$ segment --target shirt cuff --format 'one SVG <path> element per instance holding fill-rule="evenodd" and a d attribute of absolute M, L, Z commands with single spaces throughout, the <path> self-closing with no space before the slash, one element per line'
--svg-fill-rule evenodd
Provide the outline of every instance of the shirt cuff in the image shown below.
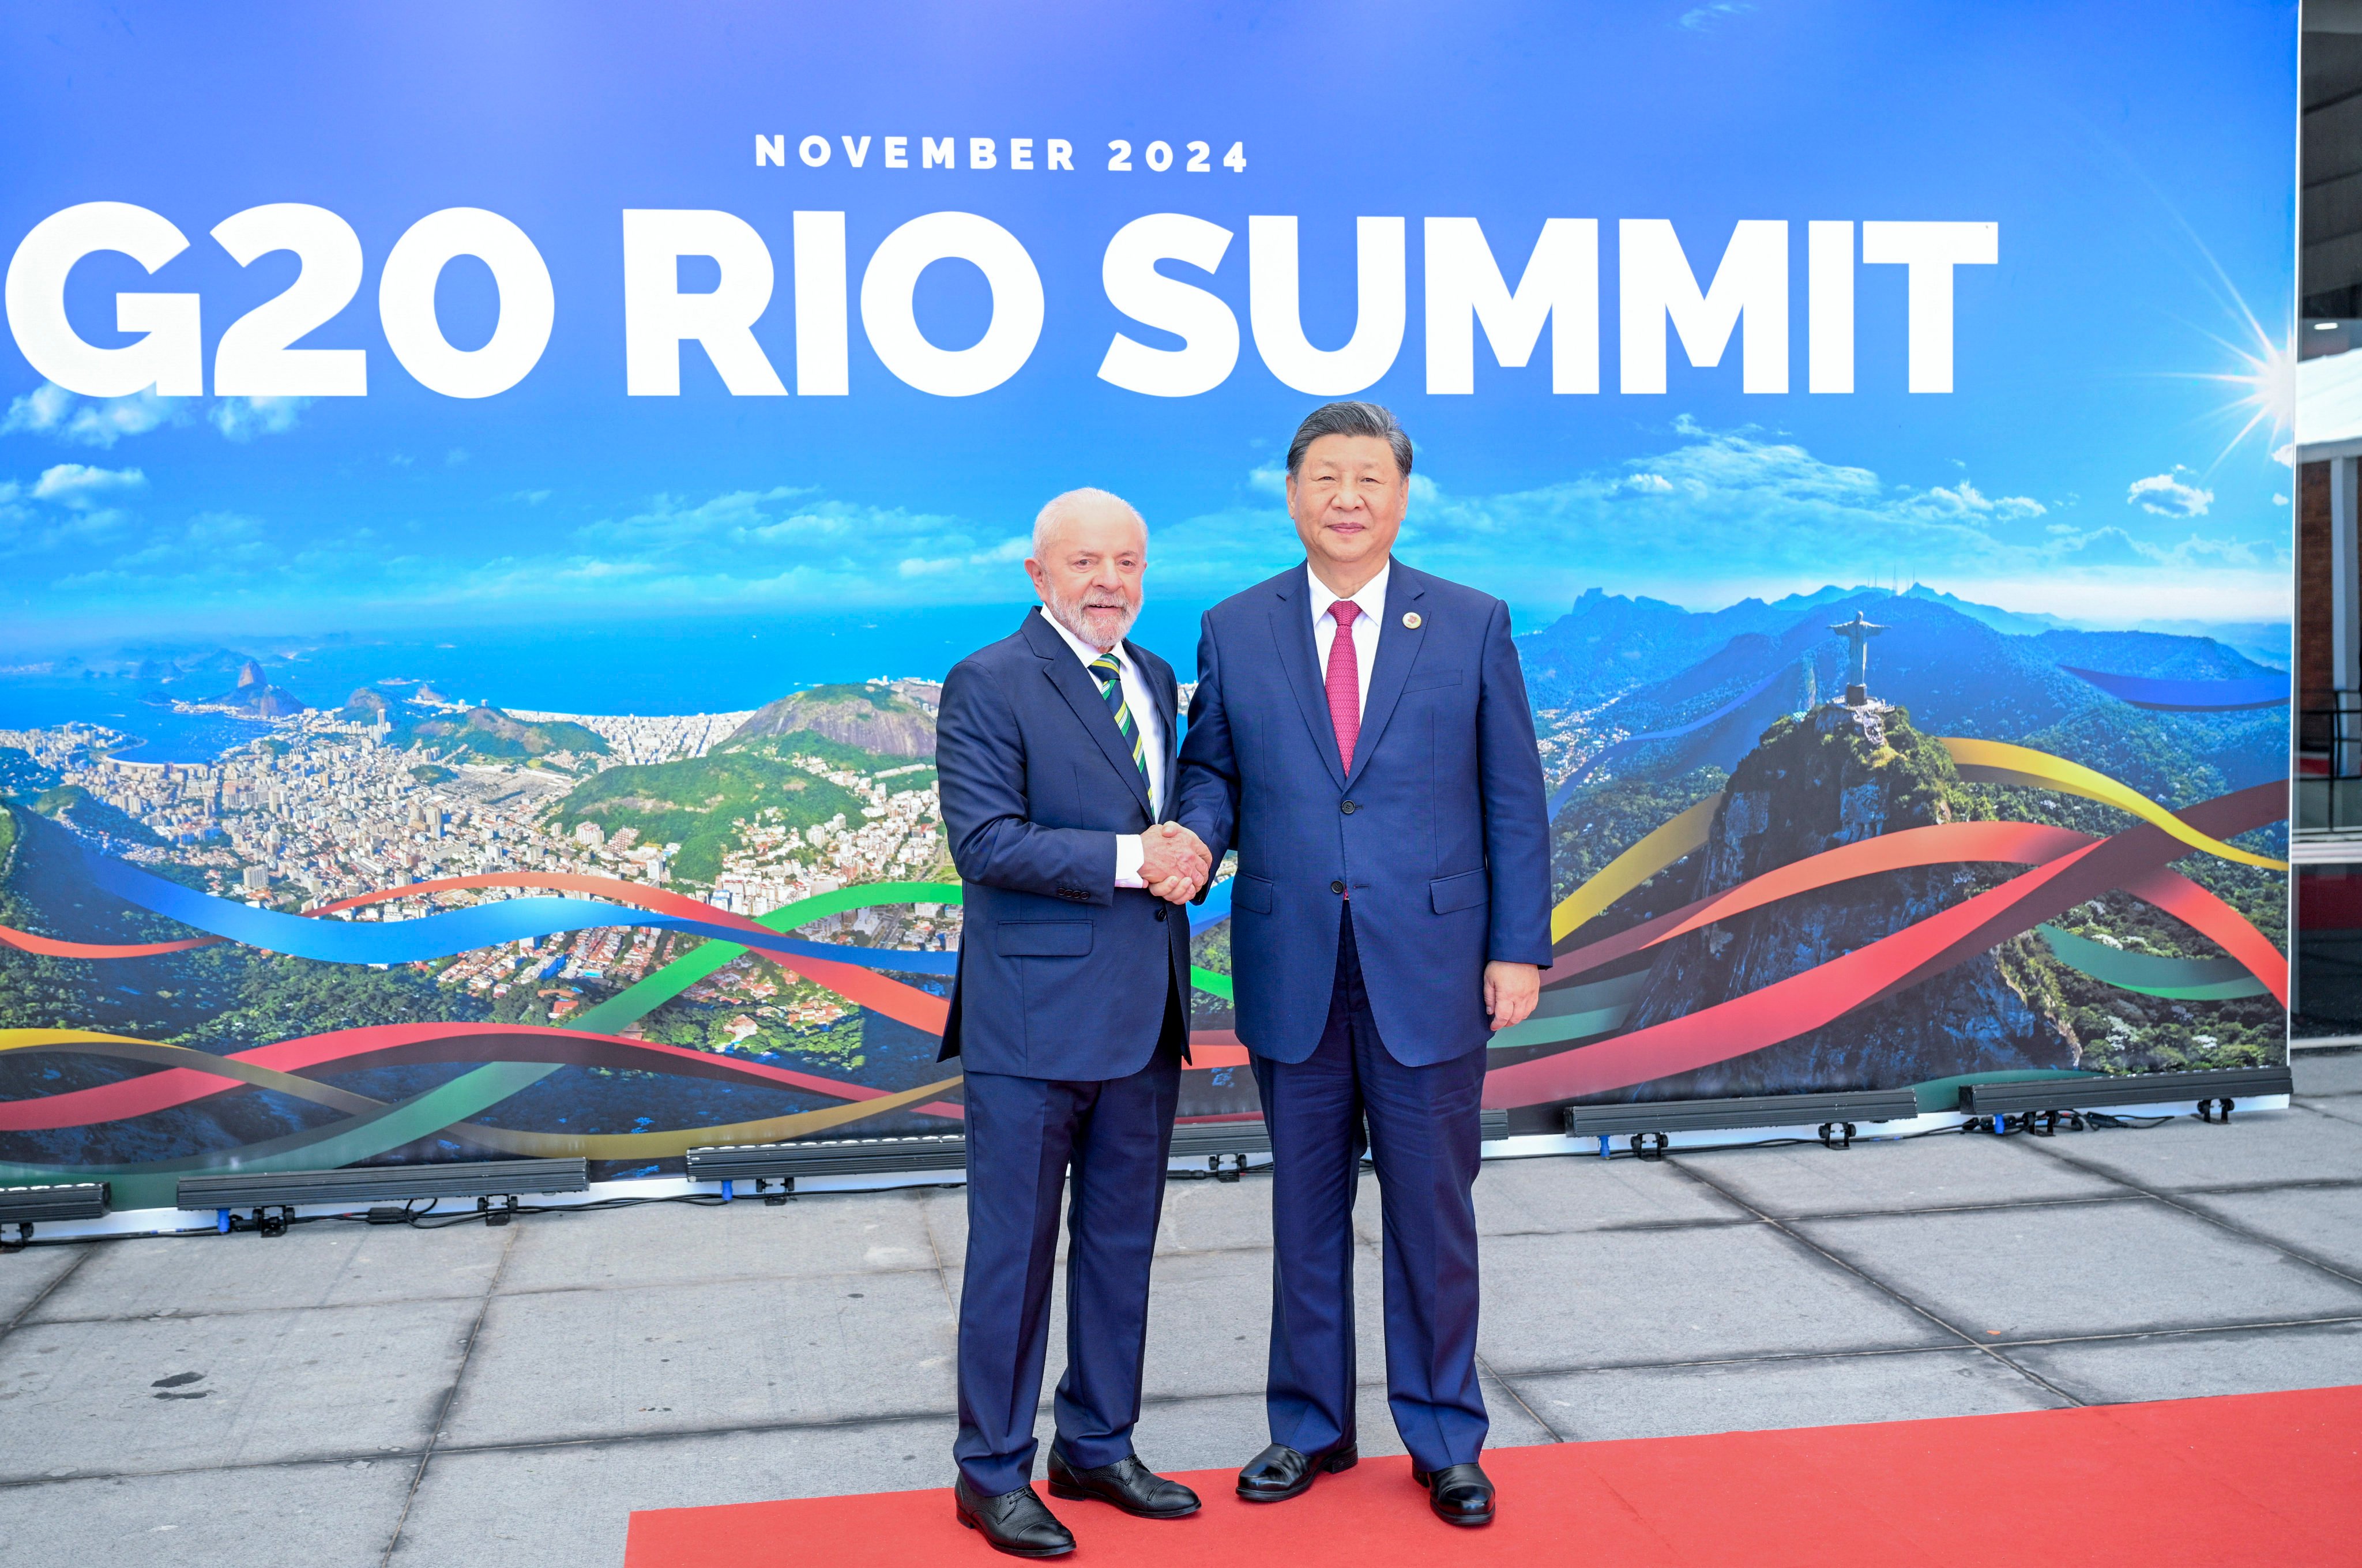
<path fill-rule="evenodd" d="M 1113 885 L 1119 888 L 1141 889 L 1146 886 L 1140 874 L 1144 856 L 1142 834 L 1118 834 L 1115 839 L 1116 849 Z"/>

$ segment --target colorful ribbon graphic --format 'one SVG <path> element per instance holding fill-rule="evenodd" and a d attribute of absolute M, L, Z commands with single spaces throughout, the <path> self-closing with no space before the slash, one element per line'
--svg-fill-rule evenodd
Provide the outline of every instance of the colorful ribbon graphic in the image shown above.
<path fill-rule="evenodd" d="M 1794 1038 L 1901 991 L 2119 886 L 2146 899 L 2155 873 L 2180 856 L 2185 836 L 2243 832 L 2280 819 L 2286 810 L 2285 788 L 2266 784 L 2193 807 L 2174 822 L 2178 834 L 2149 823 L 2082 846 L 1877 942 L 1746 995 L 1599 1043 L 1494 1070 L 1487 1077 L 1485 1104 L 1507 1107 L 1583 1098 L 1705 1066 Z M 2274 995 L 2285 1004 L 2285 966 Z"/>
<path fill-rule="evenodd" d="M 816 1091 L 850 1102 L 842 1106 L 745 1122 L 653 1132 L 585 1134 L 521 1132 L 465 1120 L 425 1131 L 523 1156 L 635 1160 L 678 1156 L 692 1146 L 719 1143 L 778 1141 L 905 1106 L 933 1115 L 958 1117 L 957 1106 L 919 1103 L 957 1085 L 958 1075 L 912 1089 L 893 1092 L 685 1048 L 551 1028 L 430 1024 L 377 1026 L 276 1043 L 227 1056 L 84 1031 L 0 1031 L 0 1051 L 50 1050 L 160 1065 L 167 1070 L 98 1087 L 0 1105 L 0 1131 L 46 1130 L 86 1125 L 172 1109 L 246 1084 L 269 1088 L 360 1118 L 385 1111 L 385 1103 L 304 1077 L 297 1069 L 353 1071 L 373 1066 L 485 1060 L 616 1068 Z"/>
<path fill-rule="evenodd" d="M 1594 944 L 1562 954 L 1544 974 L 1545 986 L 1556 985 L 1720 920 L 1860 877 L 1935 865 L 1978 862 L 2042 865 L 2099 841 L 2087 834 L 2056 827 L 2014 823 L 1959 823 L 1910 829 L 1837 847 L 1783 867 Z M 2285 993 L 2287 960 L 2251 923 L 2215 895 L 2169 869 L 2160 867 L 2129 882 L 2126 889 L 2191 925 L 2234 955 L 2230 967 L 2254 975 L 2254 988 L 2228 994 Z M 2180 978 L 2174 984 L 2208 985 L 2226 977 L 2211 974 L 2206 979 Z M 2121 966 L 2103 966 L 2110 973 L 2130 973 Z"/>
<path fill-rule="evenodd" d="M 2288 862 L 2242 850 L 2197 830 L 2186 820 L 2114 778 L 2062 758 L 2011 744 L 1947 736 L 1943 740 L 1963 779 L 2053 790 L 2113 805 L 2162 830 L 2192 849 L 2241 864 L 2279 871 L 2289 870 Z M 2256 826 L 2285 815 L 2285 809 L 2279 815 L 2247 825 Z M 2285 808 L 2285 786 L 2272 786 L 2279 791 Z"/>
<path fill-rule="evenodd" d="M 2236 958 L 2188 959 L 2129 952 L 2044 923 L 2036 929 L 2060 963 L 2114 988 L 2164 999 L 2213 1000 L 2269 994 L 2268 982 L 2249 973 Z"/>
<path fill-rule="evenodd" d="M 0 1164 L 0 1180 L 113 1179 L 122 1207 L 168 1205 L 176 1177 L 195 1169 L 320 1169 L 377 1158 L 425 1137 L 446 1136 L 493 1153 L 638 1161 L 675 1156 L 692 1144 L 801 1137 L 898 1110 L 956 1119 L 955 1077 L 895 1092 L 758 1062 L 635 1040 L 618 1032 L 750 950 L 865 1007 L 933 1033 L 944 1027 L 944 1000 L 878 971 L 948 973 L 956 955 L 866 949 L 782 934 L 846 908 L 960 899 L 956 885 L 907 882 L 840 889 L 751 919 L 666 890 L 603 878 L 505 872 L 384 889 L 290 917 L 206 896 L 119 862 L 92 856 L 92 881 L 135 905 L 207 933 L 172 943 L 88 944 L 0 929 L 0 942 L 63 957 L 132 959 L 226 940 L 338 962 L 383 964 L 596 926 L 655 926 L 711 939 L 561 1027 L 447 1022 L 380 1026 L 275 1043 L 225 1055 L 74 1029 L 0 1032 L 0 1051 L 62 1051 L 152 1066 L 145 1076 L 0 1105 L 0 1133 L 84 1127 L 169 1110 L 248 1087 L 281 1093 L 341 1113 L 336 1123 L 232 1150 L 128 1165 L 56 1167 Z M 1698 801 L 1618 856 L 1553 911 L 1554 961 L 1536 1015 L 1490 1043 L 1507 1060 L 1488 1075 L 1487 1105 L 1527 1105 L 1600 1093 L 1776 1044 L 1895 993 L 2015 935 L 2036 931 L 2060 962 L 2103 983 L 2147 995 L 2201 1001 L 2287 993 L 2287 959 L 2248 921 L 2169 865 L 2193 850 L 2266 868 L 2283 865 L 2224 841 L 2284 815 L 2285 790 L 2268 784 L 2173 813 L 2106 776 L 2027 748 L 1958 737 L 1945 741 L 1964 778 L 2077 794 L 2131 812 L 2141 825 L 2107 838 L 2025 822 L 1939 823 L 1838 846 L 1595 942 L 1571 947 L 1573 935 L 1618 900 L 1705 844 L 1721 797 Z M 1648 981 L 1645 969 L 1594 980 L 1583 977 L 1713 922 L 1860 877 L 1909 867 L 1978 862 L 2030 867 L 2003 884 L 1863 948 L 1759 991 L 1620 1036 Z M 840 1105 L 723 1126 L 611 1133 L 528 1132 L 488 1120 L 499 1104 L 567 1066 L 642 1071 L 826 1094 Z M 2191 960 L 2123 951 L 2046 922 L 2112 889 L 2145 900 L 2217 944 L 2227 956 Z M 389 1105 L 309 1076 L 420 1063 L 480 1064 L 432 1089 Z M 392 922 L 329 918 L 370 905 L 491 889 L 547 889 L 595 897 L 522 897 Z M 1200 1030 L 1192 1041 L 1194 1066 L 1231 1066 L 1247 1059 L 1233 1035 Z M 1194 931 L 1227 918 L 1231 884 L 1220 883 L 1189 912 Z M 1194 969 L 1193 984 L 1227 999 L 1230 977 Z"/>
<path fill-rule="evenodd" d="M 2195 830 L 2185 820 L 2118 781 L 2068 760 L 2014 745 L 1959 737 L 1941 738 L 1964 779 L 2050 790 L 2107 803 L 2158 826 L 2193 848 L 2241 864 L 2284 871 L 2287 862 L 2244 851 Z M 1563 900 L 1552 913 L 1552 942 L 1559 944 L 1624 895 L 1704 845 L 1722 797 L 1718 793 L 1686 810 L 1644 837 Z"/>
<path fill-rule="evenodd" d="M 2112 674 L 2061 664 L 2058 668 L 2133 706 L 2155 711 L 2208 712 L 2260 709 L 2287 705 L 2290 701 L 2290 681 L 2286 676 L 2202 679 L 2167 679 Z"/>

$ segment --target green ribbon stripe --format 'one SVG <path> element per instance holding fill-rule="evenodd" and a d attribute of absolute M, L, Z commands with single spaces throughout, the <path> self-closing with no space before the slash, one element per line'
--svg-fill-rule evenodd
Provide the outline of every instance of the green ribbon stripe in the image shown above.
<path fill-rule="evenodd" d="M 1534 1012 L 1526 1021 L 1495 1032 L 1487 1043 L 1491 1049 L 1507 1049 L 1561 1043 L 1606 1033 L 1621 1026 L 1630 1015 L 1646 986 L 1648 971 L 1643 971 L 1591 984 L 1544 991 Z"/>
<path fill-rule="evenodd" d="M 2234 958 L 2186 959 L 2125 951 L 2046 923 L 2036 927 L 2056 957 L 2069 967 L 2114 988 L 2168 999 L 2203 1000 L 2229 999 L 2267 994 L 2268 988 Z"/>
<path fill-rule="evenodd" d="M 120 1209 L 172 1207 L 180 1176 L 202 1172 L 332 1169 L 367 1161 L 462 1121 L 471 1121 L 559 1069 L 560 1064 L 488 1063 L 424 1093 L 366 1115 L 253 1145 L 179 1159 L 124 1165 L 56 1167 L 0 1163 L 0 1183 L 39 1184 L 102 1179 L 111 1183 L 110 1202 Z M 741 944 L 712 940 L 613 997 L 576 1015 L 560 1027 L 591 1032 L 613 1032 L 637 1021 L 747 950 Z M 921 901 L 959 902 L 958 885 L 915 882 L 864 885 L 799 900 L 757 918 L 760 924 L 781 933 L 852 908 Z"/>

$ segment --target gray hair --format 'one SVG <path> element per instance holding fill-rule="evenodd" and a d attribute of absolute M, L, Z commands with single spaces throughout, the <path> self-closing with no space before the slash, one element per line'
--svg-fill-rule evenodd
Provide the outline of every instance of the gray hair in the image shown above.
<path fill-rule="evenodd" d="M 1034 521 L 1032 542 L 1032 553 L 1034 559 L 1043 559 L 1045 547 L 1056 536 L 1058 528 L 1073 514 L 1087 506 L 1102 503 L 1111 503 L 1130 515 L 1140 527 L 1144 542 L 1147 533 L 1147 525 L 1137 511 L 1120 498 L 1104 490 L 1086 487 L 1067 491 L 1054 498 L 1043 507 Z"/>
<path fill-rule="evenodd" d="M 1390 411 L 1372 403 L 1340 400 L 1319 407 L 1301 423 L 1291 442 L 1287 453 L 1286 472 L 1295 476 L 1308 447 L 1319 438 L 1330 436 L 1369 436 L 1387 441 L 1401 476 L 1407 478 L 1413 467 L 1413 450 L 1410 439 Z"/>

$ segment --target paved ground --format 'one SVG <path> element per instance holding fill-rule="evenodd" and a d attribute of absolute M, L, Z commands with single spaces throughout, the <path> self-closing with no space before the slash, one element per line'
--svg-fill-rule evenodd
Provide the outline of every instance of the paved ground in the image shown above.
<path fill-rule="evenodd" d="M 243 1235 L 35 1248 L 0 1261 L 0 1563 L 341 1568 L 345 1564 L 618 1565 L 630 1508 L 947 1485 L 964 1203 L 957 1189 L 920 1189 L 702 1209 L 672 1205 L 427 1231 L 315 1223 L 277 1240 Z M 2300 1056 L 2297 1107 L 2214 1128 L 2186 1121 L 2153 1131 L 1708 1153 L 1652 1165 L 1570 1157 L 1492 1163 L 1477 1186 L 1487 1250 L 1483 1365 L 1499 1444 L 1981 1413 L 2084 1403 L 2362 1383 L 2362 1054 Z M 1268 1286 L 1267 1181 L 1175 1183 L 1163 1231 L 1141 1452 L 1163 1469 L 1235 1465 L 1264 1443 L 1259 1395 Z M 1363 1375 L 1378 1375 L 1374 1181 L 1363 1201 Z M 1360 1416 L 1364 1451 L 1398 1452 L 1375 1384 Z"/>

